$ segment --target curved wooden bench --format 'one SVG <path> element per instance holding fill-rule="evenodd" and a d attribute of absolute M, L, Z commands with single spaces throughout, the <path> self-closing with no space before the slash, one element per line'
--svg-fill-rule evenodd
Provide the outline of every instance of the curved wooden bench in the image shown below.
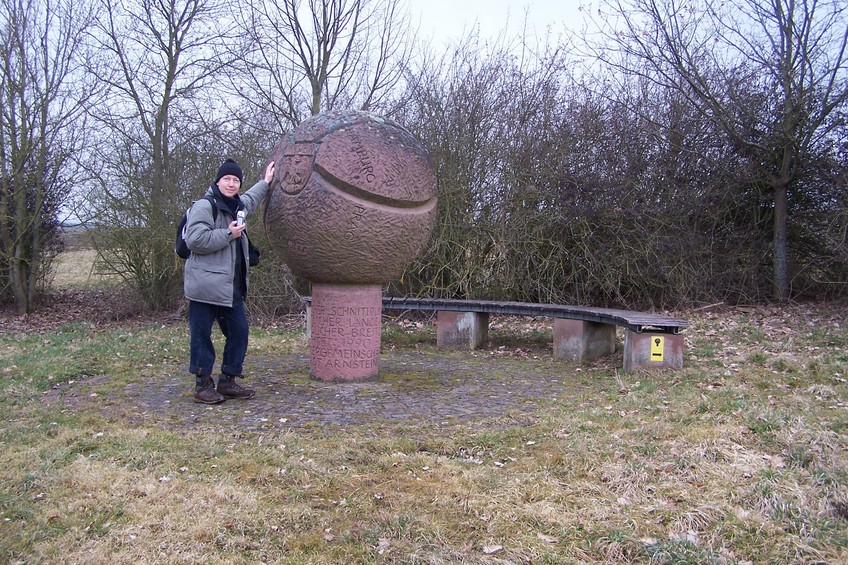
<path fill-rule="evenodd" d="M 392 310 L 421 310 L 437 312 L 437 347 L 474 349 L 483 346 L 488 338 L 489 314 L 538 316 L 554 318 L 554 356 L 577 361 L 594 359 L 615 352 L 615 326 L 625 327 L 623 370 L 630 371 L 640 368 L 682 368 L 684 343 L 680 332 L 689 325 L 685 320 L 659 314 L 612 309 L 549 304 L 471 300 L 384 297 L 382 308 Z"/>

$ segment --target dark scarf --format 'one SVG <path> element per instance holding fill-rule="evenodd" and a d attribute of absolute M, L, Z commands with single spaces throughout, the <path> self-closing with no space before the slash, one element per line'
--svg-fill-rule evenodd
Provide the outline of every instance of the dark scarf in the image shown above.
<path fill-rule="evenodd" d="M 234 274 L 234 292 L 238 293 L 242 298 L 246 297 L 247 286 L 246 281 L 246 273 L 244 252 L 241 243 L 236 246 L 237 259 L 236 262 L 236 271 Z M 236 218 L 238 210 L 243 209 L 243 207 L 238 194 L 232 197 L 228 197 L 222 194 L 216 183 L 211 184 L 213 195 L 217 202 L 223 203 L 231 214 L 232 219 Z M 247 232 L 243 231 L 243 237 L 247 237 Z"/>

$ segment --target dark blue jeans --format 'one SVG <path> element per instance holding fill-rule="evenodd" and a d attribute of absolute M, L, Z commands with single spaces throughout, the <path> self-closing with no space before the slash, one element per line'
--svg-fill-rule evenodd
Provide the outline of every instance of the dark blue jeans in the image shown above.
<path fill-rule="evenodd" d="M 211 375 L 216 355 L 211 336 L 213 323 L 217 320 L 220 328 L 226 339 L 221 366 L 221 372 L 231 375 L 241 375 L 248 344 L 249 328 L 242 297 L 235 296 L 232 307 L 219 306 L 190 300 L 189 309 L 190 351 L 190 362 L 189 371 L 196 375 Z"/>

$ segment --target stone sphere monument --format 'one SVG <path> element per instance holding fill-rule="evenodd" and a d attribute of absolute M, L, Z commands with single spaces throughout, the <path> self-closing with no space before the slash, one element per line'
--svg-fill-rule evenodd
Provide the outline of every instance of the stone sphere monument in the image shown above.
<path fill-rule="evenodd" d="M 426 245 L 436 219 L 436 182 L 433 168 L 424 146 L 408 131 L 393 121 L 369 113 L 352 111 L 322 114 L 305 121 L 284 137 L 273 154 L 277 167 L 263 221 L 270 240 L 294 273 L 312 282 L 310 340 L 312 377 L 326 381 L 361 381 L 378 377 L 383 284 L 397 278 Z"/>

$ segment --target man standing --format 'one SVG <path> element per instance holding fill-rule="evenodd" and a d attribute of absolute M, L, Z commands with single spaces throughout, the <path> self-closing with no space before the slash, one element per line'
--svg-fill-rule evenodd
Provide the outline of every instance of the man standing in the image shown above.
<path fill-rule="evenodd" d="M 274 162 L 268 163 L 263 178 L 243 194 L 239 195 L 243 177 L 241 167 L 230 158 L 220 165 L 214 181 L 207 191 L 205 197 L 196 201 L 191 207 L 186 225 L 185 242 L 191 253 L 186 262 L 184 274 L 184 292 L 189 301 L 190 359 L 189 370 L 196 378 L 194 398 L 197 403 L 216 404 L 228 398 L 250 398 L 256 391 L 241 386 L 235 379 L 242 376 L 242 366 L 247 351 L 249 328 L 244 306 L 249 281 L 248 246 L 244 220 L 255 212 L 267 194 L 275 171 Z M 212 374 L 216 356 L 211 336 L 212 326 L 217 319 L 226 339 L 217 389 Z"/>

